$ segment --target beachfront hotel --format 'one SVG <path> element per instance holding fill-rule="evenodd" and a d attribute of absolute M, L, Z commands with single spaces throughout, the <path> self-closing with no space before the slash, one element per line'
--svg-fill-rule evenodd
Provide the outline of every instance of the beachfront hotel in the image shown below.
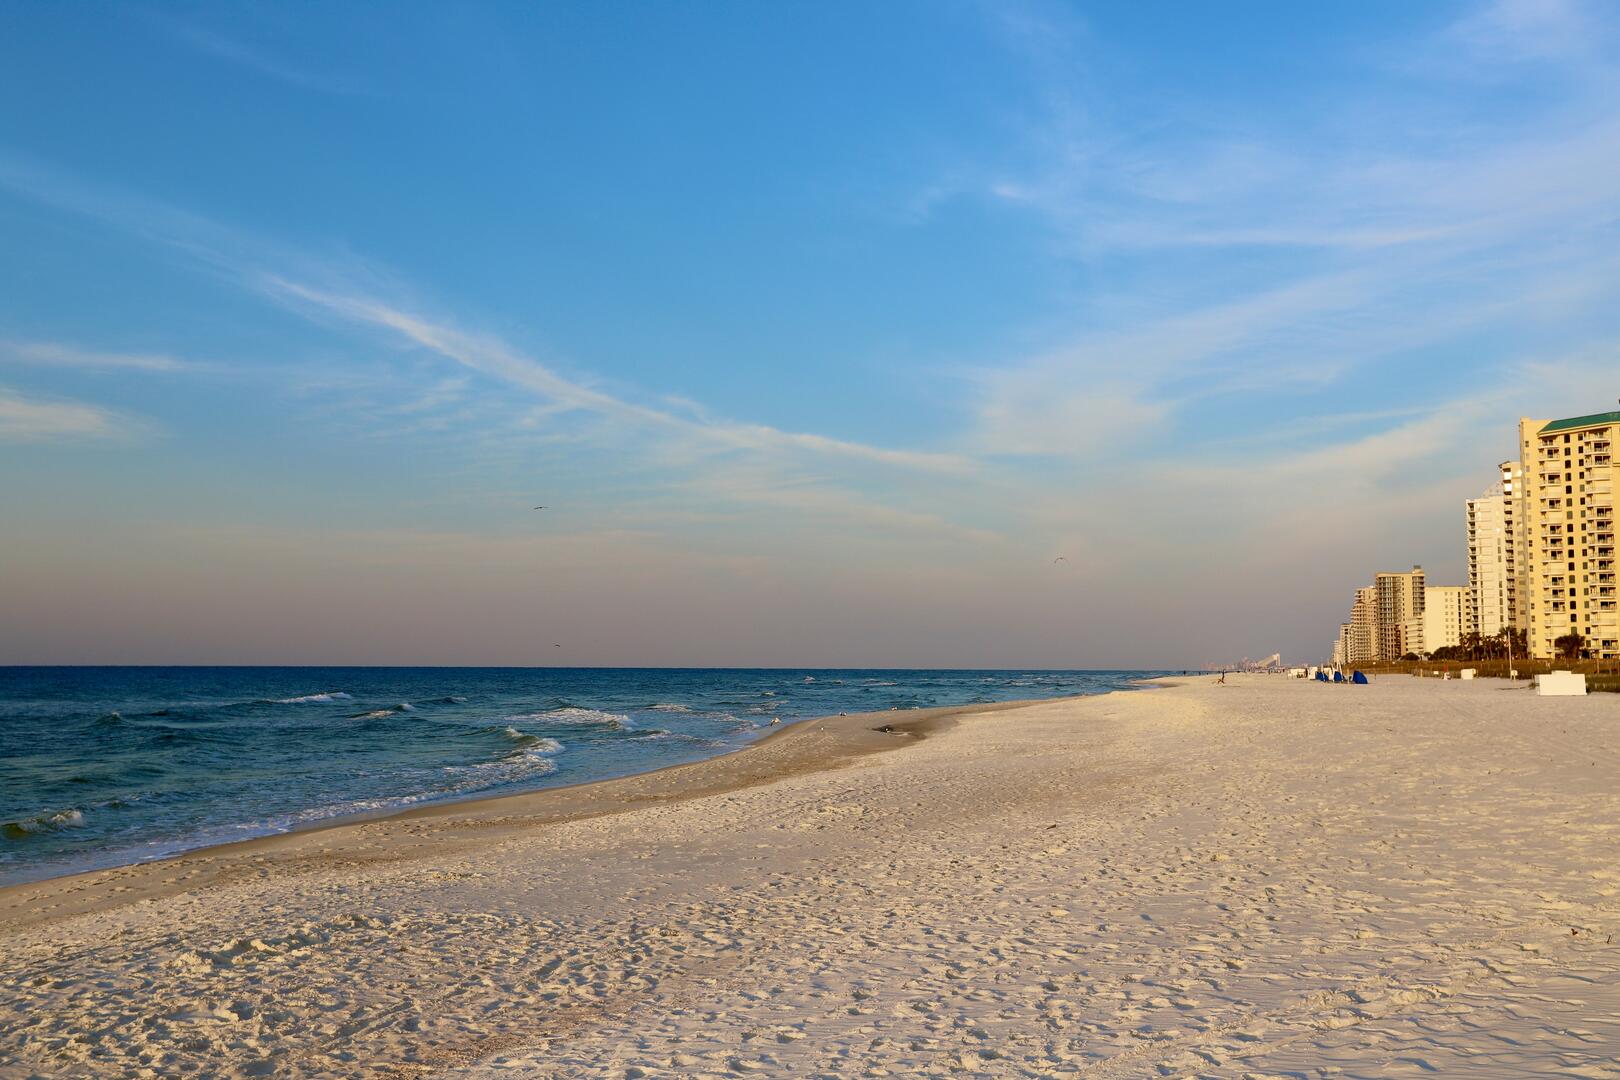
<path fill-rule="evenodd" d="M 1485 494 L 1465 501 L 1468 586 L 1426 586 L 1422 570 L 1376 573 L 1373 585 L 1356 590 L 1349 621 L 1340 624 L 1331 654 L 1339 666 L 1393 661 L 1467 643 L 1473 634 L 1488 639 L 1515 630 L 1524 632 L 1530 656 L 1550 660 L 1564 653 L 1570 633 L 1580 635 L 1579 654 L 1587 658 L 1620 659 L 1620 588 L 1616 571 L 1614 441 L 1620 433 L 1620 410 L 1557 420 L 1519 419 L 1520 460 L 1501 463 L 1496 481 Z"/>
<path fill-rule="evenodd" d="M 1422 616 L 1422 642 L 1424 651 L 1431 653 L 1440 648 L 1461 646 L 1466 636 L 1473 631 L 1474 619 L 1472 592 L 1470 586 L 1445 586 L 1427 585 L 1424 590 L 1424 606 Z"/>
<path fill-rule="evenodd" d="M 1528 557 L 1519 572 L 1528 610 L 1528 642 L 1533 657 L 1551 658 L 1559 653 L 1558 639 L 1575 632 L 1582 636 L 1582 652 L 1597 658 L 1620 658 L 1620 614 L 1615 573 L 1615 516 L 1613 444 L 1620 427 L 1620 411 L 1550 421 L 1521 418 L 1519 425 L 1523 493 L 1517 522 Z"/>
<path fill-rule="evenodd" d="M 1375 575 L 1374 584 L 1378 625 L 1376 656 L 1380 661 L 1396 661 L 1409 654 L 1422 654 L 1425 650 L 1423 635 L 1423 618 L 1425 607 L 1425 576 L 1421 566 L 1414 566 L 1410 572 L 1380 572 Z"/>
<path fill-rule="evenodd" d="M 1515 521 L 1524 519 L 1522 513 L 1516 513 L 1516 501 L 1522 494 L 1522 469 L 1518 462 L 1505 462 L 1500 467 L 1502 478 L 1482 496 L 1466 501 L 1469 601 L 1471 606 L 1469 630 L 1484 637 L 1496 636 L 1506 628 L 1526 625 L 1529 619 L 1520 609 L 1526 598 L 1519 582 L 1518 567 L 1523 564 L 1520 551 L 1522 538 L 1514 526 Z"/>

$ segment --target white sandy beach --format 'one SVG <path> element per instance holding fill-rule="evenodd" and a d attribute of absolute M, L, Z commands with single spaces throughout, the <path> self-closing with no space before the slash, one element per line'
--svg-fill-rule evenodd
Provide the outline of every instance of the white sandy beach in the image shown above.
<path fill-rule="evenodd" d="M 1355 689 L 1251 676 L 924 721 L 925 737 L 871 733 L 877 719 L 815 721 L 729 759 L 568 792 L 515 797 L 197 853 L 179 860 L 0 890 L 0 1076 L 1050 1076 L 1620 1076 L 1620 695 L 1542 699 L 1494 680 L 1464 683 L 1389 677 Z"/>

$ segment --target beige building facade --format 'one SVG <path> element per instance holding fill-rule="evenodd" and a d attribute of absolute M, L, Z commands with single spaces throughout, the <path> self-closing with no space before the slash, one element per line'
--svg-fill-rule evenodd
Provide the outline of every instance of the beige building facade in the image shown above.
<path fill-rule="evenodd" d="M 1573 632 L 1581 635 L 1587 655 L 1620 659 L 1620 596 L 1616 595 L 1614 438 L 1620 434 L 1620 411 L 1551 421 L 1521 418 L 1519 426 L 1524 514 L 1521 527 L 1527 564 L 1522 577 L 1528 614 L 1529 646 L 1533 656 L 1548 659 L 1558 654 L 1557 639 Z"/>
<path fill-rule="evenodd" d="M 1368 586 L 1358 589 L 1352 604 L 1350 623 L 1345 624 L 1345 663 L 1351 665 L 1371 663 L 1378 658 L 1378 642 L 1379 638 L 1376 587 Z"/>
<path fill-rule="evenodd" d="M 1423 618 L 1425 603 L 1425 581 L 1422 566 L 1414 566 L 1410 572 L 1380 572 L 1375 575 L 1374 585 L 1377 613 L 1377 633 L 1376 658 L 1381 661 L 1395 661 L 1410 653 L 1422 654 L 1425 650 L 1423 635 Z"/>
<path fill-rule="evenodd" d="M 1445 586 L 1427 585 L 1424 589 L 1424 607 L 1422 619 L 1423 652 L 1432 653 L 1443 647 L 1462 645 L 1465 636 L 1474 631 L 1472 589 L 1468 586 Z"/>

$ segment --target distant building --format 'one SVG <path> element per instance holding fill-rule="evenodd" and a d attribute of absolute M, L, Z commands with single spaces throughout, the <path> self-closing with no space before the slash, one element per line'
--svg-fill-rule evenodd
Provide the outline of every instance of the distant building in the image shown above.
<path fill-rule="evenodd" d="M 1342 667 L 1351 663 L 1350 656 L 1350 644 L 1351 623 L 1340 623 L 1339 632 L 1334 642 L 1332 650 L 1332 665 L 1336 667 Z"/>
<path fill-rule="evenodd" d="M 1445 586 L 1427 585 L 1424 589 L 1424 607 L 1422 618 L 1423 651 L 1429 653 L 1448 646 L 1461 646 L 1464 636 L 1473 631 L 1473 614 L 1472 591 L 1469 586 Z"/>
<path fill-rule="evenodd" d="M 1358 589 L 1352 605 L 1350 622 L 1342 625 L 1348 627 L 1345 639 L 1345 663 L 1353 665 L 1370 663 L 1378 659 L 1378 628 L 1377 591 L 1372 585 Z"/>
<path fill-rule="evenodd" d="M 1423 635 L 1423 616 L 1425 604 L 1425 588 L 1424 571 L 1416 564 L 1410 572 L 1381 572 L 1376 574 L 1374 584 L 1377 612 L 1377 633 L 1376 658 L 1381 661 L 1397 661 L 1409 653 L 1422 654 L 1425 650 Z"/>
<path fill-rule="evenodd" d="M 1521 418 L 1519 426 L 1524 511 L 1517 525 L 1523 537 L 1524 568 L 1521 573 L 1528 616 L 1528 644 L 1533 657 L 1549 658 L 1557 654 L 1556 639 L 1575 631 L 1583 636 L 1587 653 L 1602 658 L 1620 658 L 1620 613 L 1617 608 L 1615 561 L 1615 472 L 1612 447 L 1620 428 L 1620 411 L 1549 421 Z"/>
<path fill-rule="evenodd" d="M 1471 595 L 1471 616 L 1469 630 L 1487 637 L 1496 635 L 1514 622 L 1510 597 L 1513 593 L 1514 556 L 1509 501 L 1502 482 L 1481 497 L 1466 501 L 1466 512 L 1469 588 Z M 1437 646 L 1429 642 L 1431 652 Z"/>
<path fill-rule="evenodd" d="M 1504 627 L 1523 631 L 1529 624 L 1528 574 L 1531 564 L 1527 526 L 1531 516 L 1525 500 L 1524 466 L 1520 461 L 1508 461 L 1499 465 L 1501 489 L 1504 498 L 1503 513 L 1503 527 L 1508 540 L 1506 547 Z"/>

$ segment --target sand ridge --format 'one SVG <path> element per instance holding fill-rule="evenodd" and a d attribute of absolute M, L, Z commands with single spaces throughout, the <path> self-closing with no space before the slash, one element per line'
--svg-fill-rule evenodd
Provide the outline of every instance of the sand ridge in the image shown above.
<path fill-rule="evenodd" d="M 705 1076 L 772 1075 L 1199 1076 L 1620 1075 L 1620 863 L 1620 699 L 1540 699 L 1496 685 L 1386 679 L 1356 689 L 1256 677 L 971 714 L 896 753 L 839 756 L 840 768 L 791 770 L 761 782 L 520 828 L 457 815 L 359 825 L 327 834 L 332 855 L 294 847 L 251 855 L 201 886 L 1 928 L 0 1075 Z M 74 880 L 93 890 L 118 886 L 116 872 Z M 332 839 L 368 830 L 383 836 L 348 848 Z"/>

